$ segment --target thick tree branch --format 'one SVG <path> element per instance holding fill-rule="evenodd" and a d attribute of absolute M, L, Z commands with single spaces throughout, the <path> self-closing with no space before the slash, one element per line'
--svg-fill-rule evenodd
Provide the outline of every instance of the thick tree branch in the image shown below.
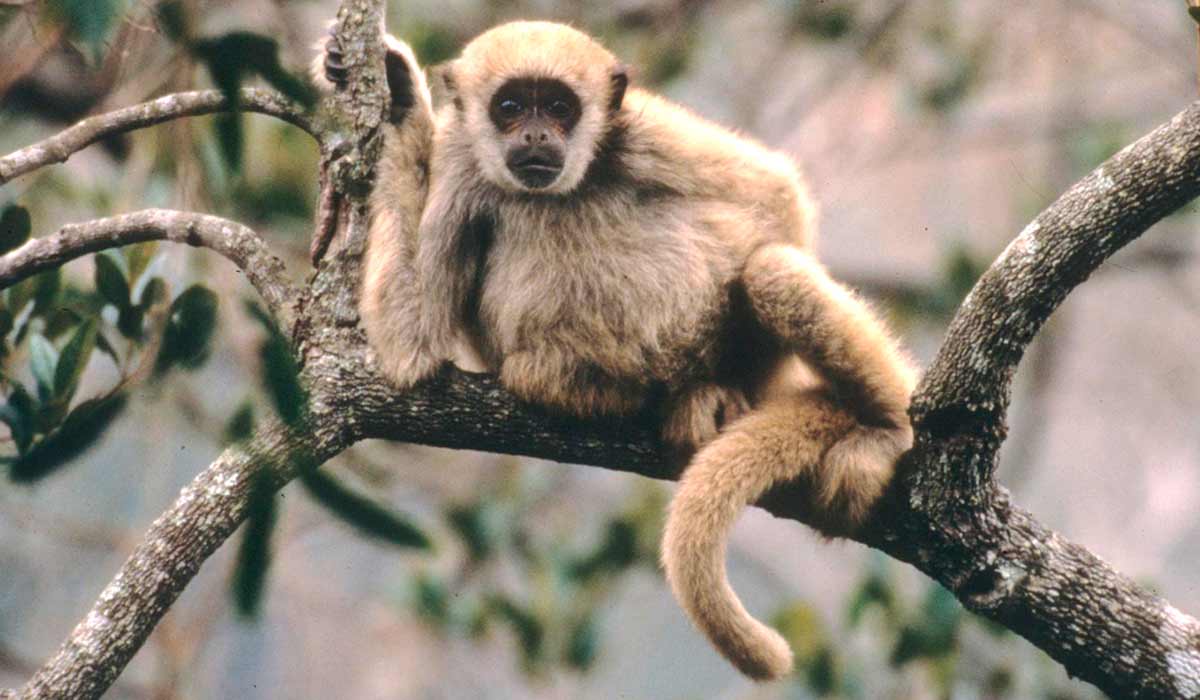
<path fill-rule="evenodd" d="M 180 118 L 229 111 L 230 105 L 224 93 L 216 90 L 205 90 L 171 94 L 137 105 L 86 118 L 73 126 L 53 136 L 0 158 L 0 184 L 49 164 L 65 162 L 72 154 L 108 136 L 147 127 Z M 240 110 L 274 116 L 294 125 L 319 138 L 319 132 L 301 108 L 274 92 L 256 88 L 244 88 L 239 92 Z"/>
<path fill-rule="evenodd" d="M 1200 194 L 1200 105 L 1198 101 L 1145 137 L 1122 150 L 1074 186 L 1030 223 L 983 275 L 954 318 L 942 346 L 926 374 L 913 406 L 914 425 L 937 435 L 966 434 L 982 429 L 1003 438 L 1003 417 L 1008 408 L 1010 379 L 1027 345 L 1065 296 L 1119 249 L 1142 234 L 1151 225 Z"/>
<path fill-rule="evenodd" d="M 282 328 L 291 329 L 294 317 L 294 307 L 300 293 L 290 284 L 284 263 L 272 253 L 256 233 L 244 225 L 214 216 L 160 209 L 150 209 L 82 223 L 65 225 L 53 235 L 29 240 L 18 248 L 0 257 L 0 289 L 6 288 L 28 277 L 84 255 L 111 248 L 149 241 L 162 240 L 210 249 L 233 261 L 256 289 Z"/>

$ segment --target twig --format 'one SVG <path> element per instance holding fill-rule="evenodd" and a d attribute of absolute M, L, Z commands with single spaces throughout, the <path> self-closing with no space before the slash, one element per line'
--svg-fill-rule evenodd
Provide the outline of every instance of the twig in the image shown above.
<path fill-rule="evenodd" d="M 158 124 L 179 118 L 228 111 L 230 107 L 224 93 L 214 90 L 206 90 L 171 94 L 141 104 L 86 118 L 75 125 L 53 136 L 0 158 L 0 184 L 49 164 L 65 162 L 72 154 L 105 137 Z M 277 117 L 302 129 L 318 139 L 319 133 L 308 116 L 298 107 L 276 93 L 256 88 L 244 88 L 239 92 L 240 109 Z"/>
<path fill-rule="evenodd" d="M 24 245 L 0 257 L 0 289 L 6 288 L 30 276 L 90 253 L 146 241 L 163 240 L 211 249 L 235 263 L 259 293 L 282 328 L 290 329 L 294 320 L 294 304 L 299 294 L 289 281 L 284 263 L 272 253 L 257 233 L 242 224 L 214 216 L 160 209 L 149 209 L 83 223 L 66 225 L 53 235 L 27 241 Z"/>

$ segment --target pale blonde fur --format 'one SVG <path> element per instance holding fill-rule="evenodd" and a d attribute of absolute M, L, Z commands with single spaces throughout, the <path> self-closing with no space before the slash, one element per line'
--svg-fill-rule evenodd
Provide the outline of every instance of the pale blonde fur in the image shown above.
<path fill-rule="evenodd" d="M 827 536 L 847 534 L 862 524 L 891 478 L 896 459 L 912 442 L 906 412 L 916 373 L 882 325 L 856 296 L 832 280 L 809 252 L 814 235 L 814 207 L 792 160 L 653 95 L 625 85 L 621 64 L 593 39 L 567 27 L 540 21 L 499 26 L 472 41 L 445 71 L 449 101 L 433 119 L 424 102 L 389 133 L 372 205 L 374 214 L 362 295 L 362 317 L 384 374 L 400 388 L 422 380 L 467 342 L 515 395 L 540 405 L 579 416 L 660 411 L 664 441 L 689 460 L 668 515 L 662 558 L 670 586 L 693 621 L 738 668 L 755 679 L 776 678 L 791 670 L 792 657 L 784 639 L 749 615 L 725 580 L 724 556 L 727 534 L 741 510 L 780 482 L 800 483 L 806 520 Z M 543 77 L 562 81 L 581 99 L 582 115 L 569 136 L 562 172 L 550 186 L 533 192 L 508 171 L 499 133 L 487 114 L 490 98 L 507 80 Z"/>

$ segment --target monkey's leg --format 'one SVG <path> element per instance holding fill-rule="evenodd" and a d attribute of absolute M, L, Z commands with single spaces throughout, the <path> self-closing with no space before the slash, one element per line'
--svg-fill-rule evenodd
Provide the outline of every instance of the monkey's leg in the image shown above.
<path fill-rule="evenodd" d="M 745 506 L 758 500 L 773 485 L 793 479 L 814 478 L 826 447 L 853 427 L 853 418 L 837 409 L 819 392 L 814 390 L 766 402 L 727 427 L 717 438 L 700 450 L 684 473 L 669 509 L 662 546 L 662 562 L 674 594 L 693 622 L 740 671 L 757 681 L 778 678 L 792 671 L 792 654 L 785 640 L 776 632 L 750 616 L 727 582 L 724 553 L 729 530 Z"/>
<path fill-rule="evenodd" d="M 859 298 L 829 277 L 822 265 L 806 252 L 788 245 L 776 244 L 759 249 L 748 261 L 743 277 L 750 303 L 760 321 L 788 347 L 800 354 L 829 384 L 838 403 L 856 416 L 860 424 L 827 452 L 817 487 L 826 510 L 827 534 L 843 534 L 860 524 L 891 478 L 896 459 L 911 446 L 912 433 L 906 412 L 917 374 L 884 327 Z"/>
<path fill-rule="evenodd" d="M 731 423 L 749 411 L 749 404 L 743 392 L 739 389 L 712 383 L 703 383 L 684 388 L 670 397 L 662 430 L 663 440 L 675 454 L 684 457 L 689 456 L 701 446 L 714 439 L 722 427 Z"/>
<path fill-rule="evenodd" d="M 504 357 L 500 370 L 500 380 L 505 387 L 524 400 L 582 417 L 592 417 L 606 415 L 627 415 L 640 408 L 647 389 L 643 382 L 621 376 L 607 368 L 581 359 L 569 348 L 564 348 L 544 338 L 538 344 L 526 350 L 511 353 Z"/>

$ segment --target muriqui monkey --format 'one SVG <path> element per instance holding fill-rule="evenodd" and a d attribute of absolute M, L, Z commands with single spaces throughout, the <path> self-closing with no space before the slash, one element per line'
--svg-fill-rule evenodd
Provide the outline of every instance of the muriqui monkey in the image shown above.
<path fill-rule="evenodd" d="M 832 280 L 811 253 L 814 207 L 792 161 L 643 90 L 627 87 L 627 73 L 614 56 L 582 32 L 551 22 L 516 22 L 493 28 L 472 41 L 443 71 L 448 101 L 435 116 L 424 75 L 407 45 L 388 36 L 387 71 L 394 105 L 372 203 L 373 213 L 361 299 L 362 319 L 384 375 L 402 389 L 428 376 L 450 358 L 479 361 L 524 400 L 581 417 L 636 412 L 651 404 L 663 411 L 663 439 L 679 454 L 692 455 L 669 511 L 661 556 L 670 585 L 693 621 L 738 668 L 755 679 L 776 678 L 792 670 L 791 652 L 782 637 L 749 615 L 725 580 L 724 549 L 728 533 L 740 511 L 776 484 L 795 480 L 805 486 L 807 520 L 827 536 L 847 534 L 862 524 L 913 439 L 906 412 L 916 373 L 880 322 L 856 296 Z M 327 44 L 323 72 L 335 85 L 346 78 L 335 41 Z"/>

